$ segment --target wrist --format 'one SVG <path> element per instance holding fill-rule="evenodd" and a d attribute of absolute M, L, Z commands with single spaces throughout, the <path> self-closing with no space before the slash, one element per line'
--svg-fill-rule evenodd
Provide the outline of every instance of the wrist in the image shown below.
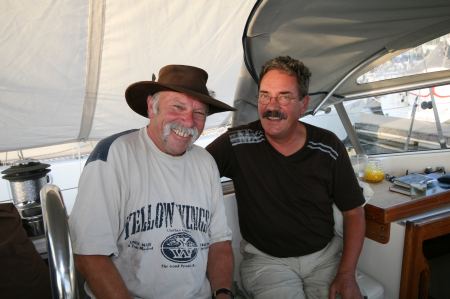
<path fill-rule="evenodd" d="M 213 292 L 212 297 L 213 299 L 217 299 L 234 298 L 234 295 L 230 289 L 226 288 L 221 288 L 217 289 Z"/>

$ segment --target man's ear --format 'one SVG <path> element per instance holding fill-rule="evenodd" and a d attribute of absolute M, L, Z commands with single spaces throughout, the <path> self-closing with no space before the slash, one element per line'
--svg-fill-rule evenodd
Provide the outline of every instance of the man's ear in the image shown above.
<path fill-rule="evenodd" d="M 152 95 L 149 95 L 147 98 L 147 110 L 148 116 L 151 120 L 155 114 L 155 112 L 153 110 L 153 99 Z"/>
<path fill-rule="evenodd" d="M 303 97 L 302 102 L 303 103 L 302 110 L 302 115 L 304 114 L 307 109 L 309 104 L 310 97 L 311 96 L 307 95 Z"/>

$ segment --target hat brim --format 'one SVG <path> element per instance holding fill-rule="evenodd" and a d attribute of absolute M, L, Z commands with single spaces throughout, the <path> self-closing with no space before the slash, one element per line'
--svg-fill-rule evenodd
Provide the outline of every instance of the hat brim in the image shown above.
<path fill-rule="evenodd" d="M 177 86 L 165 84 L 164 85 L 154 81 L 141 81 L 133 84 L 128 87 L 125 93 L 127 103 L 132 110 L 145 117 L 148 117 L 148 113 L 147 100 L 148 96 L 161 91 L 173 91 L 187 94 L 195 98 L 209 106 L 208 115 L 220 112 L 231 111 L 236 111 L 236 109 L 210 96 L 187 89 Z"/>

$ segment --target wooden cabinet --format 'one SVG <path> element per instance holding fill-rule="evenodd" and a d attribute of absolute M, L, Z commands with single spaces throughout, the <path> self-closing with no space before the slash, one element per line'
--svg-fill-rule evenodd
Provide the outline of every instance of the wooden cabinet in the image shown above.
<path fill-rule="evenodd" d="M 429 187 L 425 193 L 412 197 L 389 191 L 390 182 L 383 182 L 376 184 L 370 184 L 375 193 L 373 197 L 365 207 L 367 228 L 366 237 L 383 244 L 389 243 L 390 238 L 391 224 L 396 221 L 405 224 L 405 232 L 399 298 L 403 299 L 428 298 L 428 293 L 430 277 L 430 269 L 423 251 L 423 243 L 427 240 L 450 234 L 450 189 L 441 189 L 437 183 Z"/>

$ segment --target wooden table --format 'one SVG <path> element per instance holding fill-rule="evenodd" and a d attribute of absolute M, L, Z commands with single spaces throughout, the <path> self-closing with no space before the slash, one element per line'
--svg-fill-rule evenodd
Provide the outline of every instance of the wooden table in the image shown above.
<path fill-rule="evenodd" d="M 390 234 L 390 227 L 392 222 L 402 222 L 405 226 L 405 234 L 399 298 L 403 299 L 428 298 L 429 283 L 431 274 L 428 262 L 423 251 L 423 242 L 431 239 L 450 234 L 450 189 L 443 189 L 435 182 L 422 194 L 413 197 L 389 191 L 390 182 L 383 182 L 370 185 L 375 192 L 373 197 L 365 207 L 366 217 L 366 237 L 378 242 L 385 244 L 389 242 Z"/>
<path fill-rule="evenodd" d="M 370 185 L 374 192 L 374 195 L 365 206 L 366 220 L 366 236 L 373 240 L 384 244 L 389 241 L 390 226 L 392 222 L 398 221 L 405 218 L 417 215 L 446 206 L 450 206 L 450 189 L 444 189 L 439 187 L 438 183 L 434 183 L 428 188 L 424 194 L 413 197 L 390 191 L 389 187 L 392 183 L 385 181 Z"/>

